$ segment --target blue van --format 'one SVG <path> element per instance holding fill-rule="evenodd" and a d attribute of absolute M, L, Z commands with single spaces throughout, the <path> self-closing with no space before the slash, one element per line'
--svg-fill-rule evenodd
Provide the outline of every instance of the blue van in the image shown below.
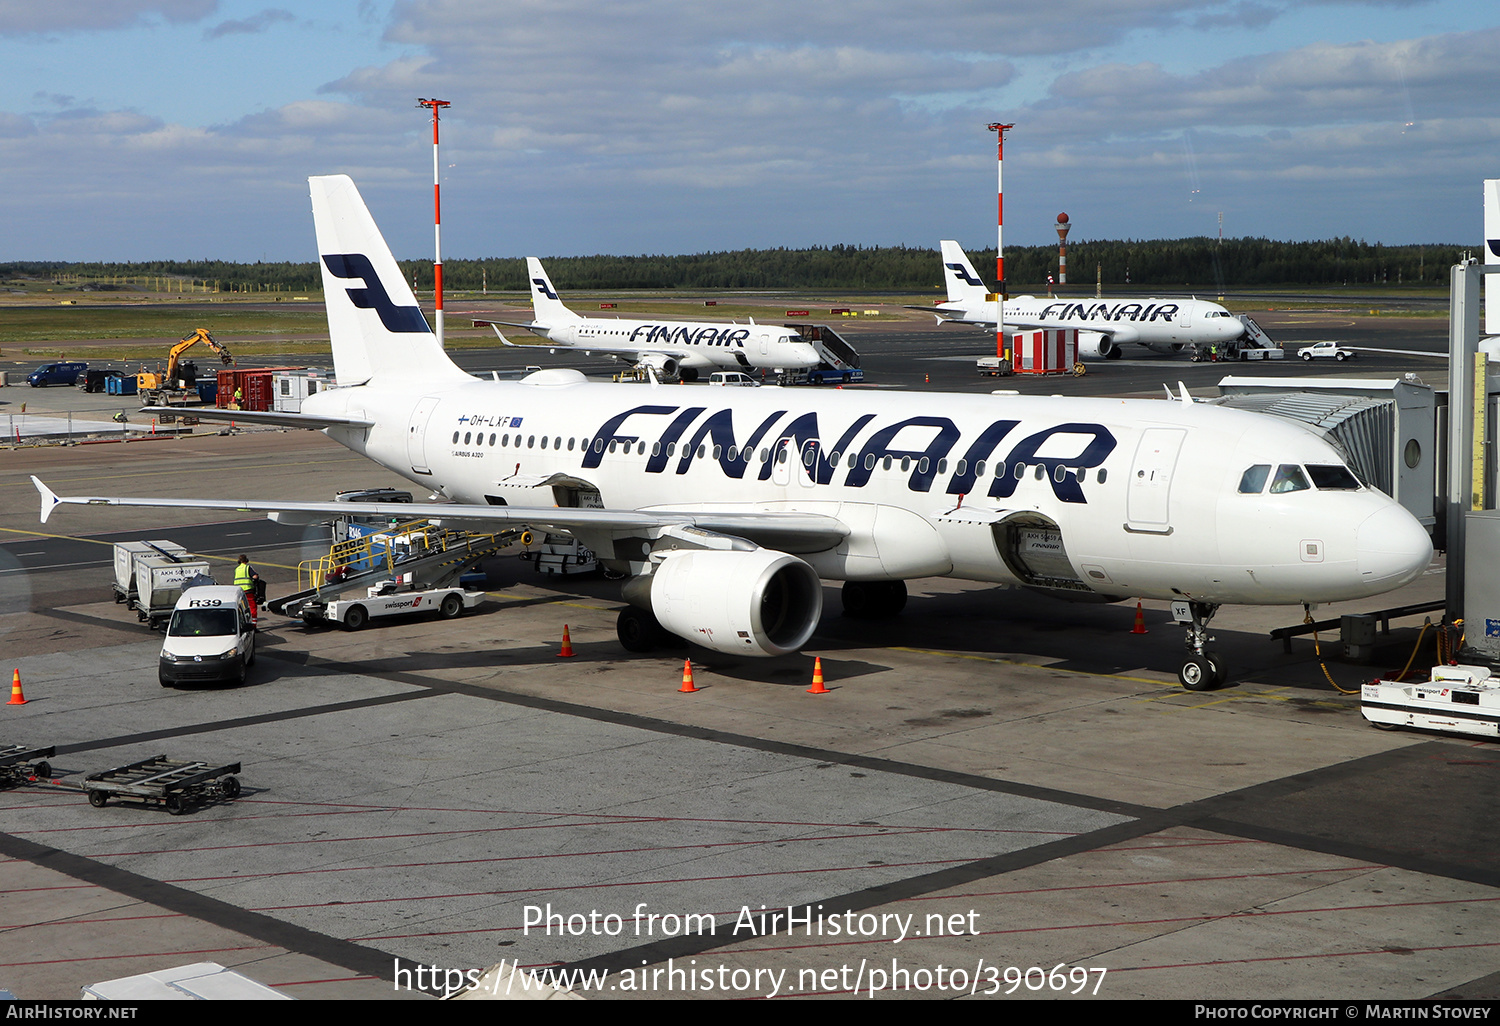
<path fill-rule="evenodd" d="M 88 368 L 88 363 L 75 362 L 77 363 L 53 363 L 40 366 L 27 377 L 27 382 L 33 387 L 41 387 L 54 384 L 75 385 L 79 376 L 85 374 Z"/>

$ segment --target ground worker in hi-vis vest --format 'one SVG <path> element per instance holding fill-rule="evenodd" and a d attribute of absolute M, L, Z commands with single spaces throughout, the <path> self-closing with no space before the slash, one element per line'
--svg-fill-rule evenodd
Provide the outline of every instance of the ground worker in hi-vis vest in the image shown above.
<path fill-rule="evenodd" d="M 258 620 L 258 613 L 256 599 L 256 583 L 259 578 L 249 564 L 247 555 L 241 553 L 235 570 L 234 584 L 245 592 L 251 615 L 253 620 Z"/>

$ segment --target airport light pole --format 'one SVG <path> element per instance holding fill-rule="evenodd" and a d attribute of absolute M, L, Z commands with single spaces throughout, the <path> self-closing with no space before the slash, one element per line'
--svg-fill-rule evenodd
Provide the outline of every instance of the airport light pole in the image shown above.
<path fill-rule="evenodd" d="M 431 108 L 433 137 L 434 207 L 435 249 L 434 275 L 435 279 L 435 324 L 437 340 L 441 348 L 444 341 L 444 325 L 440 221 L 439 134 L 439 109 L 451 106 L 450 102 L 438 99 L 418 98 L 418 107 Z"/>
<path fill-rule="evenodd" d="M 1011 124 L 992 123 L 987 126 L 989 130 L 997 133 L 997 311 L 996 333 L 997 356 L 1004 358 L 1005 354 L 1003 315 L 1004 297 L 1006 289 L 1003 265 L 1003 145 L 1006 132 L 1015 126 Z"/>

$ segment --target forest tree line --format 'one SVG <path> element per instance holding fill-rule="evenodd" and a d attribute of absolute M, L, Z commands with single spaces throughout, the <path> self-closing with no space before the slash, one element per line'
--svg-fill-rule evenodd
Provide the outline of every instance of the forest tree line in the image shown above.
<path fill-rule="evenodd" d="M 1344 238 L 1306 242 L 1285 242 L 1260 238 L 1072 241 L 1067 249 L 1070 285 L 1092 284 L 1098 275 L 1106 285 L 1201 289 L 1293 285 L 1442 284 L 1465 250 L 1455 245 L 1383 245 Z M 560 290 L 775 289 L 826 289 L 921 292 L 943 288 L 938 252 L 924 247 L 833 246 L 798 249 L 747 250 L 681 255 L 543 257 L 549 276 Z M 0 279 L 54 279 L 72 284 L 127 279 L 167 278 L 212 283 L 223 291 L 317 291 L 322 285 L 315 262 L 168 261 L 122 263 L 75 263 L 24 261 L 0 263 Z M 449 259 L 444 262 L 445 291 L 528 291 L 525 263 L 521 258 Z M 1044 290 L 1049 276 L 1057 274 L 1057 246 L 1007 247 L 1006 268 L 1010 293 Z M 433 289 L 433 272 L 430 260 L 398 261 L 418 291 Z M 970 260 L 993 288 L 995 249 L 970 250 Z"/>

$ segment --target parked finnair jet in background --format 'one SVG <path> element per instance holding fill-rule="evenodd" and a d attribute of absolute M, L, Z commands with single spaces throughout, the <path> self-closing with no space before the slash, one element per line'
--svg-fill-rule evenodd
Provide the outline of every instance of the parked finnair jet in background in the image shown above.
<path fill-rule="evenodd" d="M 819 352 L 794 330 L 777 326 L 715 322 L 674 322 L 582 317 L 564 305 L 537 258 L 526 258 L 532 290 L 534 320 L 528 323 L 474 321 L 475 326 L 491 326 L 504 344 L 512 345 L 499 330 L 501 326 L 522 327 L 560 346 L 627 359 L 640 367 L 649 367 L 661 377 L 695 381 L 700 370 L 725 369 L 807 370 L 820 366 Z"/>
<path fill-rule="evenodd" d="M 1173 354 L 1194 343 L 1204 348 L 1233 341 L 1245 333 L 1245 325 L 1220 304 L 1196 299 L 1119 299 L 1105 300 L 1021 296 L 1006 298 L 1004 312 L 1007 329 L 1080 328 L 1078 354 L 1084 358 L 1119 358 L 1123 344 L 1138 343 L 1158 353 Z M 941 247 L 948 301 L 930 309 L 942 319 L 995 329 L 998 303 L 955 240 L 943 240 Z"/>
<path fill-rule="evenodd" d="M 305 524 L 340 514 L 434 518 L 491 530 L 502 523 L 573 535 L 627 580 L 617 633 L 627 649 L 643 652 L 669 633 L 719 652 L 770 657 L 800 650 L 819 626 L 824 580 L 843 581 L 843 610 L 856 615 L 894 615 L 906 601 L 905 579 L 940 576 L 1030 588 L 1063 597 L 1109 601 L 1132 597 L 1179 601 L 1188 607 L 1190 655 L 1178 675 L 1189 689 L 1212 687 L 1226 677 L 1206 630 L 1219 605 L 1320 603 L 1367 597 L 1402 586 L 1425 570 L 1433 553 L 1426 531 L 1399 503 L 1359 482 L 1324 436 L 1297 422 L 1190 401 L 1066 397 L 764 388 L 703 390 L 588 382 L 577 370 L 543 369 L 517 382 L 486 381 L 464 373 L 444 353 L 350 178 L 311 178 L 312 201 L 338 386 L 305 399 L 300 414 L 215 411 L 238 420 L 312 428 L 448 499 L 448 503 L 396 504 L 181 498 L 59 497 L 36 478 L 44 521 L 62 503 L 264 511 Z"/>

